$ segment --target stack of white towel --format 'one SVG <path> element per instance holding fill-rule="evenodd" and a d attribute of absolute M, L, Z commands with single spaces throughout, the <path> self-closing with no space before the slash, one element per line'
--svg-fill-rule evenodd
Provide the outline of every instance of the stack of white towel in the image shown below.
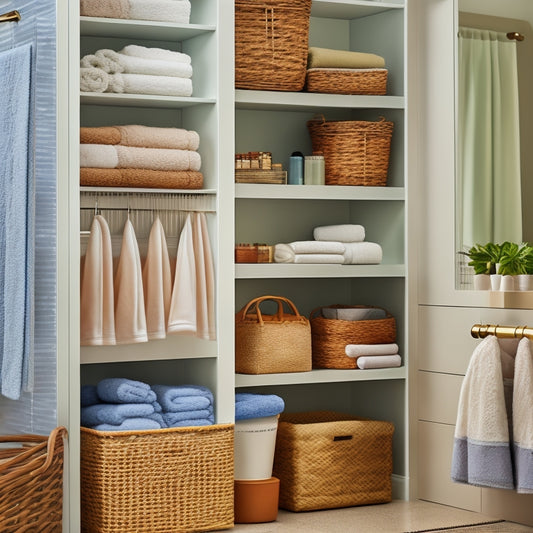
<path fill-rule="evenodd" d="M 158 48 L 149 48 L 137 45 L 128 45 L 118 52 L 108 49 L 101 49 L 92 54 L 84 56 L 80 63 L 80 91 L 101 93 L 105 92 L 135 94 L 145 94 L 167 96 L 191 96 L 193 91 L 191 57 L 185 53 Z"/>
<path fill-rule="evenodd" d="M 191 4 L 189 0 L 80 0 L 80 14 L 83 16 L 156 21 L 189 24 L 191 9 Z"/>
<path fill-rule="evenodd" d="M 345 350 L 346 355 L 355 359 L 357 367 L 361 369 L 367 369 L 386 368 L 399 367 L 401 364 L 401 358 L 399 354 L 399 346 L 395 343 L 388 343 L 384 344 L 350 344 L 346 345 Z"/>
<path fill-rule="evenodd" d="M 313 233 L 314 241 L 297 241 L 286 244 L 281 243 L 275 245 L 274 256 L 274 262 L 281 263 L 312 264 L 322 263 L 327 264 L 379 264 L 382 260 L 382 249 L 379 244 L 365 241 L 365 229 L 362 225 L 350 224 L 335 225 L 316 227 Z"/>

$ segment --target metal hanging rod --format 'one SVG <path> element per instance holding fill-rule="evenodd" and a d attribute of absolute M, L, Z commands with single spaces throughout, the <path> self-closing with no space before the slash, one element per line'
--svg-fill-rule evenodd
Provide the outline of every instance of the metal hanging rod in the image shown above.
<path fill-rule="evenodd" d="M 526 337 L 533 340 L 533 328 L 525 326 L 512 326 L 490 325 L 474 324 L 471 329 L 471 335 L 475 338 L 484 338 L 491 335 L 501 338 L 511 339 L 514 338 L 521 338 Z"/>
<path fill-rule="evenodd" d="M 91 207 L 80 207 L 80 210 L 87 210 L 99 212 L 100 211 L 115 211 L 142 212 L 140 211 L 149 212 L 165 211 L 188 212 L 195 212 L 212 213 L 216 213 L 216 210 L 204 209 L 192 209 L 174 208 L 176 209 L 168 208 L 159 208 L 155 207 L 149 208 L 127 207 L 101 207 L 97 205 Z"/>
<path fill-rule="evenodd" d="M 518 32 L 508 32 L 506 35 L 509 40 L 523 41 L 525 39 L 524 35 Z"/>
<path fill-rule="evenodd" d="M 17 10 L 13 10 L 13 11 L 0 15 L 0 23 L 5 22 L 17 22 L 21 20 L 21 16 L 19 12 Z"/>

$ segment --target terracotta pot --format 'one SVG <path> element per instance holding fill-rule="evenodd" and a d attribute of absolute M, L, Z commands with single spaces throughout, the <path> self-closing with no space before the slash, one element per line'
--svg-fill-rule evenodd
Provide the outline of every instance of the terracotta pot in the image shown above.
<path fill-rule="evenodd" d="M 234 504 L 234 519 L 235 523 L 256 523 L 271 522 L 277 520 L 279 497 L 279 479 L 272 476 L 271 478 L 262 480 L 235 480 Z"/>

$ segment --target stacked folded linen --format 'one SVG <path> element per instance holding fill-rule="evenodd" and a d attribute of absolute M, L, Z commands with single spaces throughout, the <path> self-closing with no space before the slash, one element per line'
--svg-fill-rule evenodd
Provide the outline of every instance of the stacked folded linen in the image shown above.
<path fill-rule="evenodd" d="M 345 350 L 346 355 L 355 359 L 358 368 L 362 369 L 399 367 L 401 364 L 401 356 L 398 354 L 399 348 L 396 343 L 389 343 L 385 344 L 350 344 L 346 345 Z"/>
<path fill-rule="evenodd" d="M 162 128 L 137 125 L 80 128 L 80 184 L 86 186 L 98 186 L 197 189 L 203 186 L 203 177 L 200 171 L 201 165 L 201 157 L 197 150 L 199 146 L 199 137 L 197 132 L 178 128 Z"/>
<path fill-rule="evenodd" d="M 365 232 L 364 226 L 351 224 L 316 227 L 313 233 L 315 241 L 297 241 L 286 244 L 282 243 L 276 244 L 274 248 L 274 261 L 280 263 L 313 264 L 380 264 L 382 259 L 382 248 L 378 243 L 364 242 Z"/>
<path fill-rule="evenodd" d="M 128 45 L 118 52 L 108 49 L 100 49 L 93 54 L 85 55 L 80 62 L 80 90 L 86 92 L 106 92 L 136 94 L 145 94 L 165 96 L 191 96 L 193 91 L 191 57 L 185 53 L 157 48 L 149 48 L 137 45 Z M 183 0 L 168 0 L 172 3 L 179 3 Z"/>
<path fill-rule="evenodd" d="M 191 5 L 189 0 L 80 0 L 80 14 L 83 16 L 143 20 L 180 23 L 188 24 L 190 19 Z"/>

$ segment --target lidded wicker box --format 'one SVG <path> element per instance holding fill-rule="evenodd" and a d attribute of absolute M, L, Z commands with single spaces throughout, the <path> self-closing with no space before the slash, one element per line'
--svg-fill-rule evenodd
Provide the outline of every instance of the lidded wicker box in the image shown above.
<path fill-rule="evenodd" d="M 288 91 L 300 91 L 304 87 L 306 75 L 311 5 L 311 0 L 235 0 L 235 88 L 242 89 Z"/>
<path fill-rule="evenodd" d="M 305 511 L 390 502 L 392 498 L 392 439 L 394 428 L 391 422 L 370 420 L 331 411 L 316 411 L 281 415 L 278 427 L 273 471 L 273 475 L 280 479 L 279 507 L 292 511 Z"/>
<path fill-rule="evenodd" d="M 384 68 L 368 68 L 364 69 L 336 68 L 312 68 L 307 70 L 306 81 L 306 88 L 307 92 L 336 94 L 359 95 L 385 95 L 387 91 L 387 86 L 388 70 Z"/>
<path fill-rule="evenodd" d="M 219 425 L 136 431 L 99 431 L 81 427 L 81 508 L 82 531 L 89 533 L 132 533 L 143 532 L 158 533 L 197 532 L 233 528 L 233 514 L 234 496 L 233 423 Z"/>

